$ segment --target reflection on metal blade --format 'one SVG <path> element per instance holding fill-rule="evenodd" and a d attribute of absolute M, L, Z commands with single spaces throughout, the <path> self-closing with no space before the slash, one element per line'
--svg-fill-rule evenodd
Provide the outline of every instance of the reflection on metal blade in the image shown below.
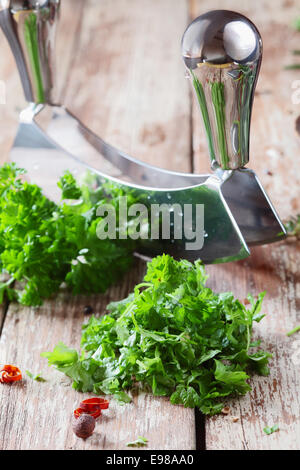
<path fill-rule="evenodd" d="M 157 239 L 149 237 L 139 241 L 137 251 L 141 254 L 152 256 L 161 253 L 168 253 L 177 258 L 185 258 L 192 261 L 200 258 L 206 263 L 219 263 L 241 259 L 249 255 L 247 243 L 263 243 L 281 238 L 284 230 L 254 173 L 249 170 L 239 170 L 222 174 L 198 175 L 168 171 L 145 164 L 126 155 L 108 144 L 89 130 L 63 107 L 39 106 L 31 106 L 21 113 L 21 121 L 11 154 L 11 159 L 28 171 L 29 178 L 43 188 L 45 194 L 55 200 L 60 197 L 56 182 L 66 169 L 70 171 L 78 178 L 89 170 L 96 174 L 99 182 L 113 182 L 121 187 L 125 194 L 132 194 L 136 200 L 145 205 L 150 214 L 152 205 L 169 205 L 179 204 L 182 208 L 182 214 L 177 223 L 185 227 L 184 205 L 188 204 L 195 208 L 197 204 L 204 206 L 204 225 L 199 229 L 194 210 L 189 229 L 201 238 L 203 236 L 203 247 L 194 249 L 183 228 L 181 238 L 174 236 L 174 221 L 170 215 L 170 236 L 168 240 L 160 235 Z M 155 219 L 160 220 L 160 213 Z M 196 230 L 201 230 L 201 237 Z"/>
<path fill-rule="evenodd" d="M 269 199 L 254 172 L 248 169 L 235 170 L 232 175 L 222 186 L 222 193 L 242 233 L 248 245 L 266 244 L 283 239 L 286 234 L 285 229 Z"/>

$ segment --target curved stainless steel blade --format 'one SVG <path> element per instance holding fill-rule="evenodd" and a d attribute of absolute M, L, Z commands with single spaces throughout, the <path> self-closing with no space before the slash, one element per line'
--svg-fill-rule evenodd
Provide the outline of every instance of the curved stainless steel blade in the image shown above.
<path fill-rule="evenodd" d="M 183 173 L 171 172 L 150 166 L 126 156 L 93 134 L 65 109 L 47 106 L 30 107 L 21 114 L 21 121 L 11 154 L 12 159 L 27 170 L 30 178 L 42 187 L 48 196 L 56 200 L 60 195 L 55 183 L 65 170 L 69 170 L 78 176 L 89 169 L 98 175 L 99 180 L 104 182 L 113 181 L 135 197 L 140 203 L 144 203 L 150 213 L 153 206 L 180 207 L 176 220 L 170 215 L 169 223 L 170 234 L 169 238 L 160 237 L 150 237 L 139 241 L 138 252 L 143 254 L 152 255 L 165 252 L 179 258 L 194 260 L 201 258 L 205 263 L 217 263 L 237 260 L 249 256 L 249 251 L 239 228 L 221 192 L 222 180 L 215 175 L 192 175 Z M 197 223 L 196 205 L 204 207 L 204 222 Z M 186 204 L 192 207 L 191 217 L 186 220 L 184 211 Z M 183 227 L 180 237 L 176 231 L 175 225 Z M 151 213 L 153 220 L 159 220 L 160 214 Z M 194 236 L 194 242 L 191 238 L 191 232 Z"/>
<path fill-rule="evenodd" d="M 231 175 L 222 185 L 221 191 L 246 241 L 249 246 L 254 245 L 271 243 L 283 239 L 286 235 L 286 231 L 281 221 L 272 204 L 255 173 L 251 170 L 245 168 L 234 171 Z"/>

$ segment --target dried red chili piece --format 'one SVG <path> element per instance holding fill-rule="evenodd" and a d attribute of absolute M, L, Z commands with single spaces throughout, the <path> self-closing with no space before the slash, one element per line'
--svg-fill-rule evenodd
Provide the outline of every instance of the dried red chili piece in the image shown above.
<path fill-rule="evenodd" d="M 20 370 L 18 367 L 10 365 L 5 365 L 0 371 L 0 381 L 3 383 L 10 383 L 22 380 L 22 375 Z"/>
<path fill-rule="evenodd" d="M 76 419 L 80 417 L 83 412 L 84 411 L 80 408 L 78 408 L 74 410 L 74 416 Z"/>
<path fill-rule="evenodd" d="M 97 419 L 101 414 L 101 410 L 99 407 L 97 410 L 91 411 L 87 411 L 81 408 L 77 408 L 74 412 L 74 416 L 76 419 L 80 417 L 83 414 L 87 414 L 91 416 L 95 419 Z"/>
<path fill-rule="evenodd" d="M 94 411 L 100 408 L 102 410 L 107 409 L 109 406 L 109 401 L 103 398 L 93 397 L 95 398 L 90 398 L 82 401 L 80 404 L 80 408 L 81 408 L 87 411 Z"/>

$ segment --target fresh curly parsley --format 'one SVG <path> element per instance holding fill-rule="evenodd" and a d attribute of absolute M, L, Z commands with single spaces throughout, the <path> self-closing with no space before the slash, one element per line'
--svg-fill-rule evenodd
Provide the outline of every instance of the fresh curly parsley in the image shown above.
<path fill-rule="evenodd" d="M 158 396 L 169 396 L 172 404 L 182 404 L 186 407 L 197 407 L 205 414 L 220 413 L 224 406 L 223 399 L 233 395 L 243 395 L 250 391 L 248 369 L 263 375 L 269 374 L 268 363 L 270 354 L 257 348 L 259 342 L 251 343 L 253 322 L 258 322 L 265 316 L 260 313 L 264 293 L 259 294 L 257 301 L 249 294 L 250 308 L 246 307 L 229 292 L 217 294 L 205 286 L 207 277 L 202 262 L 176 261 L 168 255 L 155 257 L 150 263 L 144 279 L 126 299 L 108 305 L 109 313 L 99 318 L 93 317 L 84 325 L 81 343 L 82 355 L 61 343 L 56 346 L 53 352 L 43 353 L 49 363 L 73 379 L 73 388 L 83 392 L 91 391 L 101 394 L 113 394 L 120 402 L 131 401 L 126 392 L 138 386 Z"/>
<path fill-rule="evenodd" d="M 13 164 L 6 164 L 0 168 L 0 272 L 9 278 L 0 284 L 0 304 L 5 295 L 25 305 L 38 306 L 47 298 L 58 291 L 62 283 L 66 283 L 73 293 L 94 293 L 103 292 L 118 279 L 128 269 L 132 262 L 132 240 L 99 240 L 95 231 L 100 220 L 96 215 L 97 207 L 106 202 L 117 205 L 117 197 L 121 190 L 114 186 L 114 199 L 105 188 L 86 183 L 79 188 L 73 176 L 67 172 L 58 183 L 62 191 L 62 199 L 76 199 L 76 204 L 63 202 L 56 204 L 43 195 L 41 188 L 22 179 L 24 171 Z M 15 288 L 15 280 L 18 284 Z"/>

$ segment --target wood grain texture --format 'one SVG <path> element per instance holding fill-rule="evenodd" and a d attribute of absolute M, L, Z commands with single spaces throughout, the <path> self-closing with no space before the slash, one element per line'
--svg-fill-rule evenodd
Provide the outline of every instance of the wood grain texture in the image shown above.
<path fill-rule="evenodd" d="M 207 449 L 290 449 L 299 450 L 300 434 L 299 392 L 300 378 L 300 343 L 298 335 L 287 337 L 286 333 L 300 322 L 299 268 L 300 256 L 294 245 L 290 243 L 281 243 L 274 247 L 253 247 L 250 259 L 237 263 L 207 268 L 210 276 L 209 286 L 219 291 L 231 290 L 243 301 L 249 291 L 255 293 L 267 291 L 263 306 L 263 312 L 267 316 L 254 327 L 254 338 L 262 341 L 261 346 L 273 354 L 270 364 L 270 375 L 266 377 L 254 376 L 251 380 L 252 392 L 241 398 L 228 401 L 231 411 L 230 415 L 206 418 L 206 441 Z M 263 427 L 278 424 L 281 430 L 269 436 L 263 432 Z M 234 416 L 240 419 L 236 422 L 231 422 Z"/>
<path fill-rule="evenodd" d="M 0 29 L 0 46 L 1 50 L 0 59 L 0 81 L 5 92 L 4 94 L 5 102 L 0 102 L 0 165 L 9 158 L 9 152 L 16 134 L 18 123 L 18 113 L 25 108 L 27 104 L 23 95 L 23 90 L 13 56 L 6 39 Z M 67 82 L 70 69 L 76 48 L 76 43 L 78 36 L 77 32 L 82 16 L 83 2 L 80 0 L 64 0 L 61 12 L 61 17 L 58 29 L 57 52 L 56 70 L 57 90 L 57 94 L 59 100 L 63 100 L 65 90 L 63 85 Z"/>
<path fill-rule="evenodd" d="M 71 427 L 73 410 L 77 408 L 81 400 L 87 396 L 77 392 L 70 387 L 70 381 L 62 374 L 48 367 L 45 359 L 40 357 L 41 352 L 51 349 L 60 340 L 71 346 L 78 347 L 80 343 L 82 322 L 89 320 L 83 313 L 84 305 L 92 305 L 97 314 L 102 314 L 108 302 L 123 298 L 143 275 L 146 265 L 138 260 L 136 268 L 132 270 L 124 281 L 104 295 L 88 297 L 71 297 L 66 293 L 62 293 L 39 309 L 26 308 L 11 304 L 8 311 L 0 343 L 0 362 L 17 364 L 24 373 L 24 380 L 12 386 L 0 385 L 0 449 L 126 449 L 126 443 L 135 439 L 141 434 L 149 439 L 149 449 L 191 449 L 194 445 L 194 418 L 192 410 L 186 410 L 182 407 L 172 405 L 166 400 L 143 395 L 134 398 L 133 403 L 122 406 L 112 400 L 109 409 L 103 413 L 97 422 L 95 433 L 86 441 L 76 438 Z M 25 375 L 26 368 L 33 373 L 40 373 L 48 382 L 42 383 L 34 381 Z M 178 433 L 179 425 L 182 432 Z"/>
<path fill-rule="evenodd" d="M 190 103 L 188 86 L 180 54 L 180 45 L 181 35 L 188 21 L 188 10 L 186 0 L 176 0 L 176 8 L 173 0 L 118 0 L 113 2 L 109 0 L 90 0 L 85 2 L 85 7 L 80 39 L 69 86 L 67 90 L 65 103 L 86 125 L 113 145 L 142 160 L 167 168 L 190 171 Z"/>
<path fill-rule="evenodd" d="M 175 169 L 191 171 L 190 141 L 189 94 L 178 50 L 180 35 L 187 22 L 187 2 L 179 0 L 173 15 L 167 15 L 173 5 L 172 1 L 126 0 L 105 1 L 85 1 L 81 21 L 74 22 L 69 5 L 69 23 L 65 20 L 64 29 L 77 23 L 74 41 L 76 52 L 68 45 L 64 53 L 64 70 L 60 69 L 63 85 L 60 97 L 83 121 L 97 132 L 101 129 L 105 138 L 126 150 L 133 150 L 146 161 Z M 120 406 L 113 402 L 109 410 L 103 414 L 92 437 L 86 441 L 75 438 L 71 429 L 71 414 L 83 397 L 70 388 L 66 377 L 46 367 L 46 360 L 39 357 L 41 351 L 53 349 L 58 340 L 79 348 L 84 304 L 92 304 L 98 312 L 103 312 L 108 301 L 123 298 L 141 279 L 146 265 L 141 261 L 124 282 L 104 295 L 91 298 L 72 298 L 64 293 L 37 310 L 10 305 L 6 318 L 0 345 L 0 362 L 10 362 L 18 364 L 24 372 L 27 368 L 34 373 L 41 372 L 48 380 L 46 384 L 34 382 L 25 376 L 25 380 L 14 387 L 0 387 L 0 409 L 7 408 L 0 416 L 0 449 L 126 449 L 126 443 L 142 435 L 149 439 L 148 449 L 195 449 L 195 411 L 171 405 L 168 400 L 142 395 L 135 397 L 132 404 Z M 62 55 L 63 43 L 58 49 Z"/>
<path fill-rule="evenodd" d="M 299 244 L 286 242 L 251 249 L 251 257 L 240 262 L 208 267 L 210 276 L 209 285 L 218 291 L 233 291 L 242 301 L 250 290 L 254 295 L 261 291 L 267 291 L 263 309 L 267 316 L 259 325 L 255 326 L 254 335 L 262 340 L 262 345 L 273 354 L 270 377 L 255 377 L 251 381 L 253 391 L 245 397 L 228 402 L 232 412 L 227 416 L 219 416 L 206 419 L 206 449 L 300 449 L 300 437 L 299 387 L 300 379 L 300 339 L 295 336 L 288 338 L 285 333 L 300 323 L 300 294 L 299 275 L 300 255 Z M 238 10 L 250 18 L 258 27 L 262 35 L 264 46 L 263 62 L 255 99 L 251 131 L 250 167 L 254 168 L 280 215 L 285 218 L 300 211 L 298 158 L 299 144 L 295 132 L 295 120 L 299 113 L 299 106 L 292 103 L 292 81 L 299 79 L 297 71 L 284 71 L 283 66 L 295 60 L 290 51 L 297 48 L 300 36 L 289 26 L 299 13 L 296 2 L 268 1 L 261 2 L 244 0 L 239 2 Z M 197 172 L 205 170 L 209 167 L 205 139 L 197 103 L 193 101 L 194 143 L 194 166 Z M 219 8 L 237 10 L 237 4 L 232 0 L 219 1 L 191 0 L 190 5 L 192 18 L 212 8 Z M 278 424 L 280 431 L 268 436 L 263 431 L 264 426 Z M 239 418 L 237 422 L 231 421 L 234 416 Z"/>

